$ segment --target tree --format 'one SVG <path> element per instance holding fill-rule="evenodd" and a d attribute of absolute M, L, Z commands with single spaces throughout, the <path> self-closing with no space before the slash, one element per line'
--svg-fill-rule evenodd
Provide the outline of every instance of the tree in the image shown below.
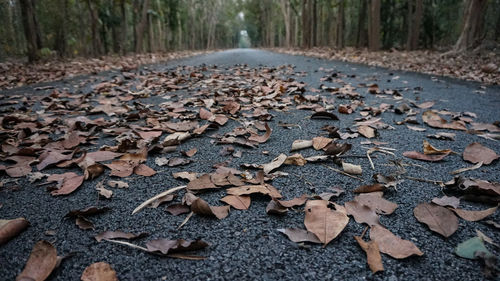
<path fill-rule="evenodd" d="M 97 11 L 97 7 L 93 5 L 91 0 L 87 0 L 87 4 L 89 11 L 91 27 L 92 47 L 92 53 L 94 56 L 99 55 L 103 53 L 103 49 L 101 39 L 98 32 L 99 26 L 99 20 Z"/>
<path fill-rule="evenodd" d="M 280 0 L 280 6 L 283 16 L 285 28 L 285 46 L 290 48 L 291 44 L 291 4 L 289 0 Z"/>
<path fill-rule="evenodd" d="M 418 41 L 420 32 L 420 28 L 423 10 L 423 0 L 408 0 L 408 35 L 407 42 L 406 46 L 407 50 L 414 50 L 418 48 Z"/>
<path fill-rule="evenodd" d="M 142 3 L 142 7 L 139 21 L 136 26 L 135 30 L 136 36 L 135 52 L 139 53 L 144 51 L 143 46 L 144 33 L 148 20 L 148 18 L 149 0 L 144 0 Z"/>
<path fill-rule="evenodd" d="M 369 4 L 369 16 L 368 45 L 370 51 L 376 51 L 380 49 L 380 14 L 381 0 L 372 0 Z"/>
<path fill-rule="evenodd" d="M 339 48 L 343 48 L 344 46 L 344 31 L 345 27 L 344 10 L 344 0 L 338 0 L 337 14 L 336 31 L 336 47 Z"/>
<path fill-rule="evenodd" d="M 481 42 L 483 38 L 483 30 L 486 7 L 487 7 L 487 0 L 465 0 L 464 5 L 463 23 L 463 27 L 460 36 L 455 45 L 452 52 L 460 52 L 477 47 Z"/>
<path fill-rule="evenodd" d="M 360 0 L 360 3 L 358 13 L 358 20 L 356 34 L 356 47 L 362 47 L 366 46 L 367 31 L 366 28 L 366 21 L 368 5 L 368 0 Z"/>
<path fill-rule="evenodd" d="M 25 37 L 27 42 L 27 50 L 28 58 L 29 62 L 37 61 L 40 57 L 39 51 L 41 48 L 41 41 L 40 37 L 39 32 L 38 22 L 36 18 L 35 5 L 35 0 L 20 0 L 20 4 Z"/>

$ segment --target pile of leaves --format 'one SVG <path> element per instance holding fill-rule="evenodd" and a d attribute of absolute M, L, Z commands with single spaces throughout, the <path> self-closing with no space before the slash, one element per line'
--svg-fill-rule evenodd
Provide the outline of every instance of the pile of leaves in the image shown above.
<path fill-rule="evenodd" d="M 295 55 L 301 55 L 333 60 L 337 60 L 349 62 L 360 63 L 372 66 L 384 67 L 395 70 L 404 70 L 424 73 L 432 75 L 452 77 L 472 81 L 480 82 L 485 84 L 500 85 L 500 57 L 498 53 L 485 51 L 472 54 L 468 53 L 454 54 L 447 55 L 441 52 L 428 50 L 410 51 L 401 51 L 393 49 L 386 51 L 370 52 L 365 49 L 357 49 L 350 47 L 343 49 L 337 49 L 320 47 L 305 50 L 301 49 L 273 48 L 269 50 L 277 52 Z"/>
<path fill-rule="evenodd" d="M 427 137 L 433 141 L 453 139 L 458 134 L 472 133 L 492 141 L 500 139 L 500 128 L 497 123 L 480 123 L 475 121 L 476 113 L 433 109 L 435 102 L 409 100 L 396 90 L 382 90 L 375 84 L 361 84 L 355 87 L 344 82 L 329 70 L 321 69 L 325 74 L 321 82 L 337 82 L 341 87 L 323 86 L 312 88 L 291 77 L 296 74 L 292 66 L 253 68 L 239 65 L 230 69 L 230 73 L 219 70 L 216 66 L 179 67 L 173 70 L 131 72 L 124 70 L 110 80 L 100 82 L 86 81 L 92 86 L 89 93 L 53 89 L 48 94 L 27 97 L 18 95 L 5 97 L 0 119 L 1 171 L 5 175 L 1 186 L 7 186 L 21 178 L 45 187 L 49 196 L 73 196 L 86 180 L 94 185 L 96 194 L 105 200 L 113 200 L 115 188 L 128 188 L 130 177 L 153 177 L 171 167 L 185 167 L 185 171 L 171 174 L 172 178 L 184 180 L 186 184 L 170 188 L 139 204 L 132 213 L 137 213 L 146 208 L 168 204 L 163 215 L 186 215 L 181 227 L 194 215 L 225 219 L 233 212 L 249 209 L 257 194 L 268 198 L 269 202 L 265 211 L 270 217 L 298 210 L 294 215 L 303 216 L 303 226 L 277 229 L 293 242 L 321 244 L 324 248 L 341 234 L 352 219 L 367 228 L 358 236 L 353 237 L 366 254 L 368 264 L 373 273 L 384 270 L 382 253 L 396 260 L 425 255 L 415 243 L 398 236 L 380 222 L 380 216 L 389 216 L 399 205 L 384 198 L 385 194 L 397 191 L 400 180 L 419 180 L 440 186 L 447 196 L 416 204 L 413 211 L 416 219 L 444 237 L 450 237 L 459 227 L 459 217 L 466 222 L 482 220 L 494 214 L 500 201 L 500 184 L 486 180 L 460 177 L 438 181 L 411 177 L 406 174 L 401 158 L 432 162 L 439 162 L 458 153 L 464 160 L 474 165 L 452 172 L 456 175 L 498 162 L 498 153 L 478 142 L 471 143 L 460 152 L 437 148 L 424 139 L 422 151 L 397 152 L 385 143 L 376 140 L 381 131 L 394 129 L 381 116 L 402 116 L 393 126 L 407 126 L 408 130 L 425 131 L 427 127 L 448 130 Z M 350 192 L 356 194 L 352 201 L 342 202 L 343 187 L 335 187 L 321 194 L 312 193 L 285 200 L 281 186 L 273 184 L 273 179 L 290 176 L 279 169 L 287 165 L 301 167 L 308 165 L 323 165 L 340 176 L 360 179 L 359 175 L 372 172 L 374 182 L 362 184 Z M 290 151 L 282 151 L 264 163 L 247 163 L 231 167 L 231 161 L 259 149 L 259 145 L 273 141 L 273 127 L 294 128 L 297 124 L 275 123 L 273 112 L 310 111 L 309 122 L 326 119 L 330 123 L 306 139 L 292 140 Z M 95 237 L 96 243 L 113 243 L 168 257 L 197 260 L 206 258 L 190 253 L 210 246 L 208 242 L 192 237 L 161 238 L 147 241 L 143 246 L 125 240 L 145 238 L 146 233 L 128 233 L 108 228 Z M 55 246 L 42 239 L 36 244 L 19 278 L 44 280 L 60 262 Z M 201 147 L 180 151 L 179 146 L 197 138 L 210 138 L 228 160 L 221 163 L 213 163 L 211 172 L 194 171 L 189 168 Z M 493 277 L 496 273 L 495 257 L 483 242 L 493 243 L 491 237 L 479 234 L 457 246 L 456 252 L 460 257 L 484 260 L 486 274 Z M 82 230 L 95 229 L 91 216 L 108 211 L 107 207 L 89 206 L 83 209 L 72 210 L 65 215 Z M 25 218 L 7 218 L 0 221 L 0 244 L 8 243 L 31 224 Z M 101 262 L 89 266 L 82 274 L 82 281 L 104 276 L 110 280 L 116 280 L 116 274 L 109 264 Z M 375 173 L 374 154 L 390 157 L 403 168 L 390 175 Z M 355 144 L 363 147 L 372 170 L 368 171 L 350 161 L 350 151 Z M 480 211 L 459 208 L 461 200 L 474 200 L 490 207 Z M 351 114 L 360 114 L 351 126 L 344 128 L 337 127 L 338 121 Z M 216 193 L 223 204 L 211 205 L 204 198 L 205 193 Z M 379 98 L 380 103 L 367 105 L 363 100 L 368 94 Z M 498 222 L 490 221 L 491 226 L 498 228 Z"/>
<path fill-rule="evenodd" d="M 208 53 L 208 51 L 176 51 L 178 52 L 139 54 L 130 54 L 123 56 L 104 56 L 97 58 L 77 58 L 65 60 L 53 60 L 32 64 L 27 64 L 20 61 L 9 61 L 0 63 L 0 90 L 13 88 L 37 83 L 55 81 L 70 78 L 79 75 L 92 74 L 115 69 L 129 71 L 134 69 L 141 65 L 164 62 L 185 57 Z"/>

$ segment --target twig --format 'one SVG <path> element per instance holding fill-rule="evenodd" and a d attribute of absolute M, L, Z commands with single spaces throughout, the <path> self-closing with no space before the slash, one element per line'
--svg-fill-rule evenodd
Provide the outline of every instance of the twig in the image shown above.
<path fill-rule="evenodd" d="M 115 240 L 108 239 L 104 239 L 102 240 L 110 242 L 112 243 L 124 245 L 132 248 L 141 250 L 147 252 L 151 252 L 146 248 L 142 247 L 128 242 Z"/>
<path fill-rule="evenodd" d="M 336 172 L 352 178 L 362 181 L 364 181 L 363 179 L 352 175 L 345 172 L 332 167 L 328 166 L 324 164 L 321 164 L 325 167 Z"/>
<path fill-rule="evenodd" d="M 178 186 L 165 191 L 159 194 L 158 194 L 142 203 L 138 207 L 133 210 L 132 214 L 134 214 L 138 212 L 151 203 L 156 200 L 164 196 L 182 189 L 186 188 L 186 185 L 182 185 L 184 186 Z"/>
<path fill-rule="evenodd" d="M 366 233 L 369 227 L 370 226 L 366 226 L 362 233 L 360 237 L 362 239 Z"/>
<path fill-rule="evenodd" d="M 444 183 L 441 181 L 431 180 L 420 178 L 413 177 L 409 176 L 407 176 L 404 178 L 411 180 L 422 182 L 432 183 L 440 186 Z"/>
<path fill-rule="evenodd" d="M 187 223 L 190 218 L 191 218 L 194 213 L 194 212 L 191 211 L 183 221 L 177 228 L 177 230 L 178 230 Z"/>

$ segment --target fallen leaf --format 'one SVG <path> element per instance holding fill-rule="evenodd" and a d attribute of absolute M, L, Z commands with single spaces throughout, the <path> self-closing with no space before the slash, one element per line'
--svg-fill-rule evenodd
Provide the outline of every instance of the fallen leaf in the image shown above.
<path fill-rule="evenodd" d="M 81 280 L 84 281 L 118 281 L 117 275 L 113 268 L 107 263 L 105 262 L 96 262 L 85 268 L 84 272 L 82 273 Z"/>
<path fill-rule="evenodd" d="M 359 133 L 363 136 L 367 138 L 374 138 L 376 135 L 376 130 L 370 127 L 371 126 L 362 125 L 357 128 Z"/>
<path fill-rule="evenodd" d="M 373 241 L 365 242 L 362 238 L 358 236 L 354 236 L 355 240 L 357 241 L 359 245 L 365 252 L 367 256 L 367 262 L 373 274 L 379 271 L 384 271 L 384 268 L 382 263 L 382 259 L 378 245 L 375 241 Z"/>
<path fill-rule="evenodd" d="M 295 140 L 292 144 L 290 152 L 291 151 L 299 150 L 303 149 L 308 148 L 314 145 L 312 140 Z"/>
<path fill-rule="evenodd" d="M 380 252 L 387 254 L 394 258 L 399 259 L 403 259 L 408 257 L 414 255 L 422 256 L 424 254 L 410 241 L 401 239 L 401 238 L 395 235 L 387 229 L 383 227 L 378 225 L 374 225 L 370 231 L 370 239 L 376 242 L 379 246 Z"/>
<path fill-rule="evenodd" d="M 68 172 L 63 174 L 55 174 L 51 175 L 47 178 L 47 182 L 52 182 L 56 181 L 58 189 L 51 191 L 51 195 L 55 196 L 62 195 L 66 195 L 71 193 L 77 189 L 84 181 L 84 177 L 72 172 Z"/>
<path fill-rule="evenodd" d="M 455 175 L 464 172 L 477 169 L 481 167 L 483 164 L 482 162 L 478 162 L 478 163 L 472 166 L 467 167 L 458 169 L 451 172 L 450 173 L 450 174 Z"/>
<path fill-rule="evenodd" d="M 264 143 L 270 138 L 272 131 L 272 130 L 266 122 L 265 125 L 266 132 L 265 134 L 261 136 L 256 134 L 252 134 L 248 139 L 250 141 L 252 141 L 260 143 Z"/>
<path fill-rule="evenodd" d="M 271 200 L 266 207 L 266 213 L 270 215 L 282 215 L 287 213 L 288 212 L 288 208 L 282 206 L 274 200 Z"/>
<path fill-rule="evenodd" d="M 226 203 L 233 207 L 233 208 L 241 210 L 245 210 L 248 209 L 251 203 L 251 198 L 248 196 L 229 195 L 219 200 Z"/>
<path fill-rule="evenodd" d="M 268 184 L 263 184 L 261 185 L 248 185 L 231 188 L 227 189 L 227 193 L 231 195 L 236 195 L 240 196 L 243 195 L 247 195 L 256 193 L 260 193 L 265 195 L 269 195 L 271 198 L 275 198 L 278 199 L 282 197 L 278 190 L 272 186 Z"/>
<path fill-rule="evenodd" d="M 195 180 L 198 176 L 198 174 L 194 172 L 177 172 L 179 173 L 174 173 L 172 174 L 174 178 L 179 179 L 183 179 L 191 181 Z"/>
<path fill-rule="evenodd" d="M 342 167 L 344 171 L 345 172 L 349 174 L 357 175 L 361 175 L 362 173 L 362 169 L 360 165 L 356 165 L 344 162 L 342 162 Z"/>
<path fill-rule="evenodd" d="M 156 240 L 151 240 L 146 243 L 147 250 L 151 252 L 159 252 L 166 255 L 166 254 L 197 250 L 202 249 L 208 246 L 208 244 L 201 240 L 189 240 L 179 239 L 175 240 L 163 239 L 158 239 Z"/>
<path fill-rule="evenodd" d="M 387 200 L 383 198 L 383 192 L 373 192 L 369 193 L 364 193 L 357 196 L 354 199 L 360 203 L 369 207 L 379 214 L 388 215 L 393 213 L 398 206 L 397 204 Z"/>
<path fill-rule="evenodd" d="M 430 111 L 425 111 L 422 115 L 422 117 L 423 121 L 431 127 L 447 129 L 460 130 L 466 131 L 467 129 L 466 124 L 461 121 L 455 121 L 449 122 L 442 118 L 436 113 L 432 111 L 428 110 Z"/>
<path fill-rule="evenodd" d="M 40 171 L 49 166 L 55 164 L 65 160 L 69 160 L 73 157 L 73 153 L 67 154 L 63 154 L 63 152 L 65 153 L 68 151 L 48 150 L 41 154 L 39 158 L 39 163 L 36 168 Z"/>
<path fill-rule="evenodd" d="M 479 237 L 475 237 L 471 238 L 457 245 L 455 249 L 455 254 L 463 258 L 472 259 L 477 259 L 476 255 L 480 252 L 484 253 L 488 256 L 493 256 L 493 255 L 485 246 L 483 240 Z"/>
<path fill-rule="evenodd" d="M 24 218 L 15 218 L 17 219 L 6 220 L 0 219 L 0 246 L 6 243 L 10 240 L 15 237 L 28 227 L 31 224 Z"/>
<path fill-rule="evenodd" d="M 278 203 L 282 206 L 288 208 L 290 208 L 303 205 L 308 199 L 309 197 L 305 194 L 302 195 L 302 196 L 295 198 L 292 199 L 287 201 L 283 200 L 278 200 Z"/>
<path fill-rule="evenodd" d="M 357 201 L 349 201 L 344 204 L 345 208 L 346 208 L 347 214 L 353 216 L 356 222 L 360 224 L 366 223 L 368 226 L 379 225 L 380 225 L 379 218 L 379 216 L 369 207 L 365 205 L 361 204 Z"/>
<path fill-rule="evenodd" d="M 189 150 L 184 153 L 187 157 L 191 157 L 195 155 L 197 152 L 198 151 L 197 148 L 193 148 Z"/>
<path fill-rule="evenodd" d="M 134 168 L 134 173 L 138 175 L 149 177 L 155 175 L 156 173 L 156 171 L 144 164 L 141 164 Z"/>
<path fill-rule="evenodd" d="M 108 199 L 110 199 L 112 197 L 113 193 L 112 191 L 105 188 L 102 182 L 99 182 L 96 186 L 96 190 L 100 193 L 98 194 Z"/>
<path fill-rule="evenodd" d="M 84 217 L 77 217 L 75 221 L 75 223 L 80 229 L 85 230 L 94 230 L 94 224 L 89 220 Z"/>
<path fill-rule="evenodd" d="M 195 191 L 207 189 L 213 189 L 218 188 L 211 180 L 211 175 L 209 174 L 204 174 L 199 177 L 195 179 L 190 181 L 187 186 L 187 189 L 190 190 Z"/>
<path fill-rule="evenodd" d="M 57 265 L 57 251 L 55 247 L 50 243 L 46 241 L 42 240 L 35 244 L 31 253 L 22 272 L 17 276 L 16 280 L 21 281 L 28 280 L 41 281 L 46 280 L 51 273 Z"/>
<path fill-rule="evenodd" d="M 414 215 L 418 221 L 426 224 L 431 230 L 440 234 L 446 237 L 451 236 L 458 228 L 458 220 L 456 216 L 449 210 L 443 207 L 434 204 L 426 203 L 421 203 L 415 207 L 414 211 Z"/>
<path fill-rule="evenodd" d="M 227 205 L 225 206 L 210 206 L 207 202 L 200 198 L 195 199 L 191 204 L 191 211 L 195 213 L 200 215 L 213 216 L 217 217 L 218 219 L 222 219 L 228 216 L 230 208 L 231 207 Z"/>
<path fill-rule="evenodd" d="M 269 163 L 265 164 L 262 165 L 264 173 L 267 174 L 268 174 L 272 171 L 278 168 L 286 161 L 287 157 L 285 154 L 280 154 L 279 156 L 274 159 Z"/>
<path fill-rule="evenodd" d="M 359 186 L 358 188 L 354 189 L 354 191 L 352 192 L 359 193 L 367 193 L 379 191 L 383 191 L 386 189 L 385 185 L 384 185 L 377 183 L 376 184 L 366 185 Z"/>
<path fill-rule="evenodd" d="M 127 188 L 129 187 L 128 183 L 122 181 L 118 181 L 110 180 L 107 182 L 108 186 L 115 188 Z"/>
<path fill-rule="evenodd" d="M 406 125 L 408 129 L 419 132 L 427 131 L 425 130 L 427 129 L 420 127 L 408 125 Z"/>
<path fill-rule="evenodd" d="M 322 243 L 326 246 L 331 241 L 338 236 L 347 225 L 350 219 L 343 213 L 338 211 L 334 211 L 328 208 L 328 201 L 320 200 L 310 200 L 306 203 L 305 210 L 305 216 L 304 223 L 307 230 L 315 234 Z"/>
<path fill-rule="evenodd" d="M 407 151 L 403 153 L 403 156 L 413 159 L 418 160 L 424 161 L 435 162 L 443 160 L 449 153 L 442 154 L 436 155 L 431 155 L 423 154 L 419 152 L 415 151 Z"/>
<path fill-rule="evenodd" d="M 441 150 L 434 147 L 427 141 L 425 140 L 423 140 L 423 148 L 424 154 L 429 155 L 435 155 L 446 154 L 446 155 L 452 152 L 450 149 Z"/>
<path fill-rule="evenodd" d="M 298 228 L 287 228 L 285 229 L 277 229 L 277 231 L 282 233 L 286 235 L 291 241 L 297 243 L 304 242 L 308 242 L 321 244 L 322 243 L 317 237 L 315 234 L 306 230 Z"/>
<path fill-rule="evenodd" d="M 166 209 L 169 213 L 175 216 L 177 216 L 181 214 L 188 213 L 191 211 L 190 207 L 186 205 L 182 204 L 172 204 L 174 205 L 169 205 Z"/>
<path fill-rule="evenodd" d="M 452 211 L 454 212 L 460 217 L 465 220 L 470 221 L 478 221 L 483 219 L 495 213 L 498 207 L 498 206 L 487 209 L 479 211 L 467 210 L 453 208 Z"/>
<path fill-rule="evenodd" d="M 433 198 L 431 202 L 440 206 L 446 207 L 448 206 L 453 208 L 457 208 L 459 206 L 460 200 L 459 198 L 452 196 L 444 196 L 440 198 Z"/>
<path fill-rule="evenodd" d="M 314 137 L 312 140 L 312 145 L 315 150 L 320 150 L 324 148 L 334 140 L 330 138 L 320 137 Z M 293 144 L 292 147 L 293 149 Z"/>
<path fill-rule="evenodd" d="M 463 153 L 463 159 L 467 161 L 475 164 L 476 163 L 482 162 L 484 164 L 482 165 L 487 165 L 491 163 L 495 160 L 499 158 L 499 154 L 498 156 L 495 151 L 491 150 L 491 149 L 480 144 L 480 143 L 475 142 L 470 144 L 465 148 L 465 149 Z"/>
<path fill-rule="evenodd" d="M 449 140 L 454 141 L 455 139 L 456 134 L 455 133 L 451 133 L 439 132 L 433 135 L 427 135 L 428 138 L 430 138 L 442 140 Z"/>
<path fill-rule="evenodd" d="M 307 162 L 307 160 L 300 154 L 297 153 L 290 156 L 288 156 L 284 162 L 284 164 L 291 165 L 304 166 Z"/>
<path fill-rule="evenodd" d="M 116 238 L 123 239 L 129 239 L 127 240 L 133 239 L 142 238 L 148 235 L 147 233 L 140 233 L 138 234 L 128 233 L 117 230 L 118 231 L 105 231 L 100 233 L 94 237 L 98 242 L 100 242 L 104 239 L 118 239 Z"/>

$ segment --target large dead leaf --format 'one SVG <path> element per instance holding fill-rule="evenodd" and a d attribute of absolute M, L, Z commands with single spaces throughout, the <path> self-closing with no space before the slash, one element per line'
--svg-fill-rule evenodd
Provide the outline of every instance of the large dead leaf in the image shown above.
<path fill-rule="evenodd" d="M 102 232 L 95 236 L 94 238 L 99 242 L 100 242 L 104 239 L 118 239 L 116 238 L 125 239 L 133 239 L 140 238 L 144 237 L 148 235 L 147 233 L 141 233 L 137 234 L 131 233 L 127 233 L 122 231 L 116 230 L 118 231 L 108 231 Z"/>
<path fill-rule="evenodd" d="M 353 216 L 356 222 L 361 224 L 365 223 L 370 226 L 376 225 L 380 225 L 379 218 L 379 216 L 369 207 L 365 205 L 361 204 L 357 201 L 349 201 L 351 202 L 346 202 L 344 205 L 348 215 L 349 215 Z"/>
<path fill-rule="evenodd" d="M 16 281 L 22 281 L 27 280 L 42 281 L 46 279 L 51 273 L 57 264 L 57 251 L 55 247 L 50 243 L 46 241 L 42 240 L 35 244 L 31 253 L 22 272 L 17 276 Z"/>
<path fill-rule="evenodd" d="M 469 221 L 478 221 L 483 219 L 495 213 L 498 208 L 498 206 L 484 210 L 478 211 L 469 210 L 457 209 L 452 209 L 455 213 L 463 219 Z"/>
<path fill-rule="evenodd" d="M 458 220 L 456 216 L 449 210 L 441 206 L 436 205 L 431 203 L 421 203 L 415 207 L 414 211 L 414 215 L 418 221 L 426 224 L 431 230 L 440 234 L 446 237 L 451 236 L 458 228 Z"/>
<path fill-rule="evenodd" d="M 320 137 L 316 137 L 312 139 L 312 145 L 315 150 L 320 150 L 324 148 L 334 140 L 330 138 L 321 137 L 320 135 Z M 293 149 L 293 144 L 292 147 Z"/>
<path fill-rule="evenodd" d="M 51 195 L 55 196 L 62 195 L 66 195 L 71 193 L 77 189 L 84 181 L 84 177 L 72 172 L 68 172 L 63 174 L 55 174 L 51 175 L 47 178 L 47 182 L 57 182 L 57 189 L 52 191 Z"/>
<path fill-rule="evenodd" d="M 355 240 L 357 241 L 359 245 L 365 252 L 367 256 L 367 262 L 373 274 L 379 271 L 384 271 L 384 269 L 380 252 L 378 245 L 376 241 L 372 241 L 366 242 L 360 237 L 358 236 L 354 236 Z"/>
<path fill-rule="evenodd" d="M 247 196 L 228 195 L 221 199 L 220 200 L 228 204 L 234 208 L 240 210 L 244 210 L 248 209 L 251 203 L 251 197 Z"/>
<path fill-rule="evenodd" d="M 318 243 L 318 244 L 322 243 L 315 234 L 306 230 L 298 228 L 288 228 L 284 229 L 277 229 L 277 231 L 282 233 L 286 235 L 290 240 L 296 243 L 305 242 Z"/>
<path fill-rule="evenodd" d="M 195 179 L 190 181 L 187 186 L 187 189 L 193 191 L 208 189 L 212 189 L 219 188 L 212 182 L 210 174 L 204 174 L 199 177 Z"/>
<path fill-rule="evenodd" d="M 190 240 L 178 239 L 174 240 L 166 239 L 158 239 L 156 240 L 151 240 L 146 243 L 147 250 L 151 252 L 159 252 L 166 255 L 166 254 L 197 250 L 202 249 L 208 246 L 208 244 L 201 240 Z"/>
<path fill-rule="evenodd" d="M 10 240 L 15 237 L 29 226 L 31 224 L 24 218 L 15 218 L 17 219 L 7 220 L 0 219 L 0 246 L 6 243 Z"/>
<path fill-rule="evenodd" d="M 481 162 L 485 165 L 487 165 L 491 163 L 495 160 L 499 158 L 499 155 L 495 154 L 497 153 L 491 149 L 480 144 L 480 143 L 475 142 L 470 144 L 465 148 L 465 149 L 463 153 L 463 159 L 472 163 L 477 163 Z"/>
<path fill-rule="evenodd" d="M 114 269 L 108 263 L 104 262 L 96 262 L 98 263 L 94 263 L 89 266 L 85 268 L 84 272 L 82 273 L 81 280 L 84 281 L 118 281 L 117 275 Z"/>
<path fill-rule="evenodd" d="M 69 160 L 73 157 L 73 153 L 67 154 L 62 154 L 67 152 L 68 151 L 48 150 L 43 153 L 39 158 L 39 163 L 36 168 L 40 171 L 47 167 L 48 166 L 59 163 L 60 162 L 65 160 Z"/>
<path fill-rule="evenodd" d="M 310 197 L 305 194 L 302 195 L 302 196 L 286 201 L 282 200 L 278 200 L 278 203 L 282 206 L 287 208 L 291 208 L 296 206 L 300 206 L 303 205 L 308 199 Z"/>
<path fill-rule="evenodd" d="M 363 125 L 358 127 L 358 132 L 363 136 L 367 138 L 374 138 L 376 135 L 376 130 L 370 127 L 370 126 Z"/>
<path fill-rule="evenodd" d="M 223 206 L 210 206 L 207 202 L 200 198 L 196 198 L 191 204 L 191 208 L 192 212 L 196 213 L 196 214 L 208 216 L 214 216 L 218 218 L 218 219 L 222 219 L 228 216 L 230 208 L 230 206 L 229 205 Z"/>
<path fill-rule="evenodd" d="M 338 211 L 334 211 L 328 208 L 328 201 L 322 200 L 311 200 L 306 203 L 304 224 L 307 230 L 315 234 L 322 243 L 326 246 L 331 241 L 339 235 L 349 222 L 349 218 L 343 213 Z"/>
<path fill-rule="evenodd" d="M 361 194 L 355 197 L 355 200 L 362 204 L 367 206 L 374 210 L 376 213 L 386 215 L 392 214 L 398 206 L 397 204 L 387 200 L 383 198 L 383 192 L 373 192 Z"/>
<path fill-rule="evenodd" d="M 266 133 L 263 135 L 252 134 L 248 139 L 250 141 L 254 141 L 260 143 L 264 143 L 270 138 L 272 131 L 272 130 L 266 122 L 265 125 Z"/>
<path fill-rule="evenodd" d="M 422 256 L 423 254 L 413 243 L 407 240 L 404 240 L 399 237 L 395 235 L 387 229 L 383 227 L 378 225 L 374 225 L 370 231 L 370 239 L 376 242 L 379 246 L 380 252 L 387 254 L 394 258 L 398 259 L 402 259 L 414 255 Z"/>
<path fill-rule="evenodd" d="M 413 159 L 418 160 L 424 161 L 435 162 L 443 160 L 449 153 L 440 154 L 436 155 L 429 155 L 425 154 L 415 151 L 407 151 L 403 153 L 403 156 Z"/>
<path fill-rule="evenodd" d="M 440 198 L 433 198 L 431 202 L 440 206 L 446 207 L 448 206 L 454 208 L 458 208 L 460 201 L 460 199 L 456 197 L 452 196 L 444 196 Z"/>
<path fill-rule="evenodd" d="M 268 184 L 263 184 L 259 185 L 248 185 L 231 188 L 227 189 L 227 193 L 231 195 L 236 195 L 240 196 L 243 195 L 247 195 L 257 193 L 268 195 L 273 198 L 280 198 L 282 197 L 279 191 L 274 187 Z"/>
<path fill-rule="evenodd" d="M 437 128 L 449 129 L 460 130 L 467 130 L 467 128 L 464 122 L 460 121 L 455 121 L 449 122 L 442 118 L 436 113 L 432 111 L 428 110 L 430 111 L 426 111 L 422 114 L 422 118 L 425 123 L 432 127 Z"/>

